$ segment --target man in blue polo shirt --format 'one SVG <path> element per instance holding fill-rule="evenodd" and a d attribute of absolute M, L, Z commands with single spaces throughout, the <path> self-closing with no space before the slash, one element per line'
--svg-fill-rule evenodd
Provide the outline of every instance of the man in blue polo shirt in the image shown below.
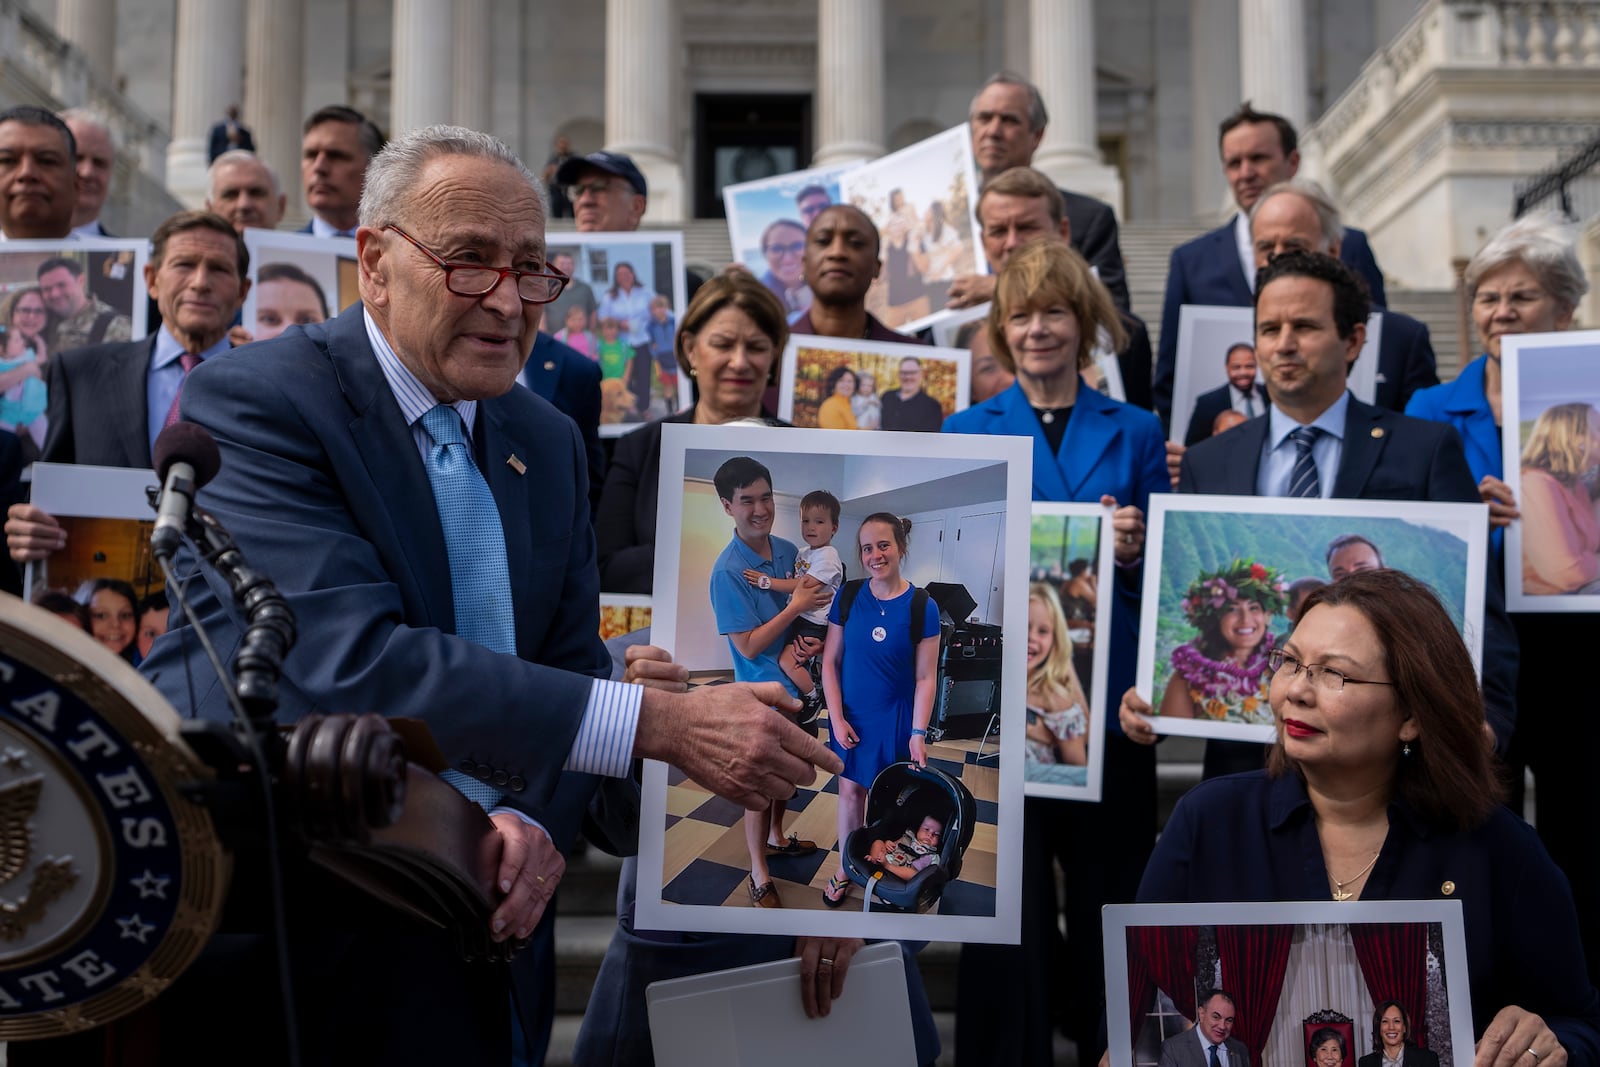
<path fill-rule="evenodd" d="M 734 681 L 776 681 L 795 691 L 779 662 L 793 621 L 804 612 L 826 607 L 832 597 L 832 587 L 794 581 L 797 546 L 771 534 L 776 509 L 770 472 L 763 464 L 749 457 L 736 457 L 722 464 L 713 479 L 723 509 L 734 521 L 734 535 L 711 570 L 710 597 L 718 632 L 727 636 L 734 665 Z M 782 906 L 766 864 L 769 856 L 801 856 L 817 850 L 814 842 L 784 834 L 785 801 L 775 801 L 767 811 L 745 812 L 744 826 L 752 866 L 747 890 L 754 906 L 774 908 Z"/>

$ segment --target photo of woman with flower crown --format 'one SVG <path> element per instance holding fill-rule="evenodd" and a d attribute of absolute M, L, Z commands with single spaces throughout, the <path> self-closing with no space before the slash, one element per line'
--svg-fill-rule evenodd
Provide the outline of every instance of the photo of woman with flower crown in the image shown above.
<path fill-rule="evenodd" d="M 1278 731 L 1268 699 L 1273 679 L 1269 656 L 1290 638 L 1300 604 L 1312 589 L 1366 569 L 1400 569 L 1433 588 L 1479 659 L 1487 549 L 1487 517 L 1481 505 L 1440 503 L 1162 494 L 1152 497 L 1145 554 L 1136 690 L 1154 732 L 1242 741 L 1272 742 Z"/>
<path fill-rule="evenodd" d="M 1252 559 L 1235 559 L 1223 569 L 1196 577 L 1181 601 L 1185 619 L 1199 632 L 1195 638 L 1179 646 L 1170 656 L 1171 674 L 1159 707 L 1159 715 L 1263 725 L 1273 722 L 1266 697 L 1271 679 L 1266 660 L 1275 643 L 1273 624 L 1282 622 L 1288 600 L 1288 583 L 1278 571 Z"/>

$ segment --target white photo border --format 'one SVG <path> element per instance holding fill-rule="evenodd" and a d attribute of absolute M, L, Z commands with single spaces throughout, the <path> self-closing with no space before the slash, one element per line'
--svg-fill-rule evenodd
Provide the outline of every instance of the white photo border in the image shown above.
<path fill-rule="evenodd" d="M 1400 519 L 1464 521 L 1468 528 L 1464 618 L 1466 643 L 1479 678 L 1482 672 L 1484 612 L 1488 551 L 1488 509 L 1481 504 L 1347 499 L 1311 499 L 1193 494 L 1152 494 L 1148 517 L 1135 689 L 1155 709 L 1158 696 L 1153 689 L 1166 515 L 1175 512 Z M 1147 719 L 1156 733 L 1266 743 L 1276 740 L 1275 726 L 1174 718 L 1152 713 Z"/>
<path fill-rule="evenodd" d="M 662 761 L 644 760 L 635 927 L 642 930 L 679 930 L 1016 944 L 1020 937 L 1025 645 L 1013 640 L 1005 646 L 1002 659 L 1000 761 L 996 827 L 995 914 L 987 916 L 867 913 L 857 904 L 835 912 L 675 904 L 662 898 L 668 769 Z M 657 582 L 653 600 L 652 643 L 671 651 L 675 648 L 678 611 L 677 573 L 680 550 L 685 454 L 690 450 L 734 450 L 750 453 L 824 454 L 902 459 L 989 460 L 1006 464 L 1004 634 L 1025 634 L 1033 445 L 1023 438 L 893 432 L 861 433 L 736 425 L 712 426 L 670 424 L 663 426 L 655 574 L 674 576 Z"/>
<path fill-rule="evenodd" d="M 1089 716 L 1087 780 L 1083 786 L 1052 784 L 1027 780 L 1025 765 L 1024 795 L 1093 802 L 1102 800 L 1106 711 L 1107 705 L 1109 646 L 1112 639 L 1111 620 L 1113 596 L 1097 598 L 1094 624 L 1093 675 L 1089 693 L 1084 695 L 1088 703 Z M 1112 525 L 1113 510 L 1094 503 L 1070 503 L 1037 501 L 1032 506 L 1033 517 L 1098 518 L 1100 525 L 1095 574 L 1103 576 L 1115 574 L 1114 537 Z"/>
<path fill-rule="evenodd" d="M 1107 1020 L 1128 1020 L 1131 1016 L 1128 992 L 1127 929 L 1136 927 L 1255 926 L 1298 926 L 1320 924 L 1438 924 L 1441 928 L 1449 1005 L 1449 1027 L 1456 1064 L 1471 1064 L 1474 1048 L 1471 996 L 1461 901 L 1440 899 L 1420 901 L 1358 901 L 1179 903 L 1107 905 L 1103 910 Z M 1133 1063 L 1132 1039 L 1125 1025 L 1108 1025 L 1108 1043 L 1111 1063 Z"/>
<path fill-rule="evenodd" d="M 1501 442 L 1504 479 L 1517 501 L 1523 500 L 1520 430 L 1525 359 L 1538 361 L 1541 350 L 1593 347 L 1600 356 L 1600 330 L 1530 334 L 1510 334 L 1502 336 L 1502 411 L 1507 413 L 1502 420 Z M 1523 519 L 1518 518 L 1505 529 L 1505 577 L 1508 611 L 1538 613 L 1579 613 L 1600 611 L 1600 594 L 1534 594 L 1526 591 L 1523 582 Z M 1595 404 L 1600 407 L 1600 388 L 1596 389 Z M 1596 374 L 1595 385 L 1600 387 L 1600 374 Z"/>

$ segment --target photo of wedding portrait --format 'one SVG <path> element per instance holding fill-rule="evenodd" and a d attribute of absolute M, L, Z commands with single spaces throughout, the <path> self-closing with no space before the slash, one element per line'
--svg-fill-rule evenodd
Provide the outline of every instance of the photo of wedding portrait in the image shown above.
<path fill-rule="evenodd" d="M 1487 545 L 1487 511 L 1477 504 L 1211 496 L 1163 494 L 1151 497 L 1136 688 L 1151 705 L 1155 732 L 1269 743 L 1277 734 L 1268 697 L 1273 672 L 1269 661 L 1296 623 L 1301 604 L 1313 590 L 1357 571 L 1387 568 L 1403 571 L 1429 585 L 1440 597 L 1481 671 L 1483 601 Z"/>
<path fill-rule="evenodd" d="M 322 323 L 360 299 L 355 239 L 247 228 L 242 235 L 250 255 L 249 274 L 252 284 L 242 309 L 242 320 L 254 341 L 274 339 L 290 326 Z"/>
<path fill-rule="evenodd" d="M 946 417 L 968 407 L 971 353 L 959 348 L 937 348 L 902 343 L 791 335 L 780 364 L 778 416 L 800 428 L 939 432 Z"/>
<path fill-rule="evenodd" d="M 1504 471 L 1522 516 L 1507 527 L 1507 606 L 1511 611 L 1584 612 L 1600 610 L 1600 398 L 1600 330 L 1506 336 L 1502 342 L 1503 402 L 1506 432 L 1502 434 Z"/>
<path fill-rule="evenodd" d="M 1206 1067 L 1212 1045 L 1227 1054 L 1230 1065 L 1268 1064 L 1313 1067 L 1377 1067 L 1402 1061 L 1408 1067 L 1468 1067 L 1473 1061 L 1473 1025 L 1461 904 L 1454 900 L 1110 905 L 1103 912 L 1110 1061 L 1139 1067 Z"/>
<path fill-rule="evenodd" d="M 1109 511 L 1097 504 L 1034 502 L 1030 527 L 1028 605 L 1025 794 L 1099 802 L 1103 754 L 1105 692 L 1111 609 L 1115 571 Z M 1099 589 L 1102 575 L 1107 583 L 1104 597 Z"/>
<path fill-rule="evenodd" d="M 1023 753 L 1024 641 L 1002 639 L 1027 627 L 1028 443 L 1001 438 L 976 441 L 893 433 L 848 435 L 789 429 L 673 425 L 664 428 L 652 639 L 688 669 L 691 687 L 762 681 L 781 683 L 801 704 L 790 720 L 829 743 L 846 765 L 768 811 L 745 813 L 669 767 L 646 764 L 637 906 L 640 927 L 1001 941 L 1017 936 Z"/>
<path fill-rule="evenodd" d="M 944 308 L 952 281 L 959 275 L 985 272 L 987 264 L 972 212 L 976 198 L 975 171 L 968 127 L 964 124 L 852 169 L 839 176 L 841 198 L 866 212 L 881 233 L 881 273 L 867 294 L 867 309 L 892 329 L 913 334 Z"/>

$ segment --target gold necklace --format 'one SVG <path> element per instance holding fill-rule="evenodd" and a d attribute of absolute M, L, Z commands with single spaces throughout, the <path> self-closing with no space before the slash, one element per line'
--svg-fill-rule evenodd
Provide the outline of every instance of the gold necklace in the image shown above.
<path fill-rule="evenodd" d="M 1334 878 L 1329 871 L 1328 876 L 1334 887 L 1332 899 L 1338 902 L 1348 901 L 1354 896 L 1354 892 L 1346 891 L 1344 887 L 1348 884 L 1357 882 L 1372 869 L 1382 849 L 1374 852 L 1372 859 L 1355 875 L 1343 881 Z"/>

